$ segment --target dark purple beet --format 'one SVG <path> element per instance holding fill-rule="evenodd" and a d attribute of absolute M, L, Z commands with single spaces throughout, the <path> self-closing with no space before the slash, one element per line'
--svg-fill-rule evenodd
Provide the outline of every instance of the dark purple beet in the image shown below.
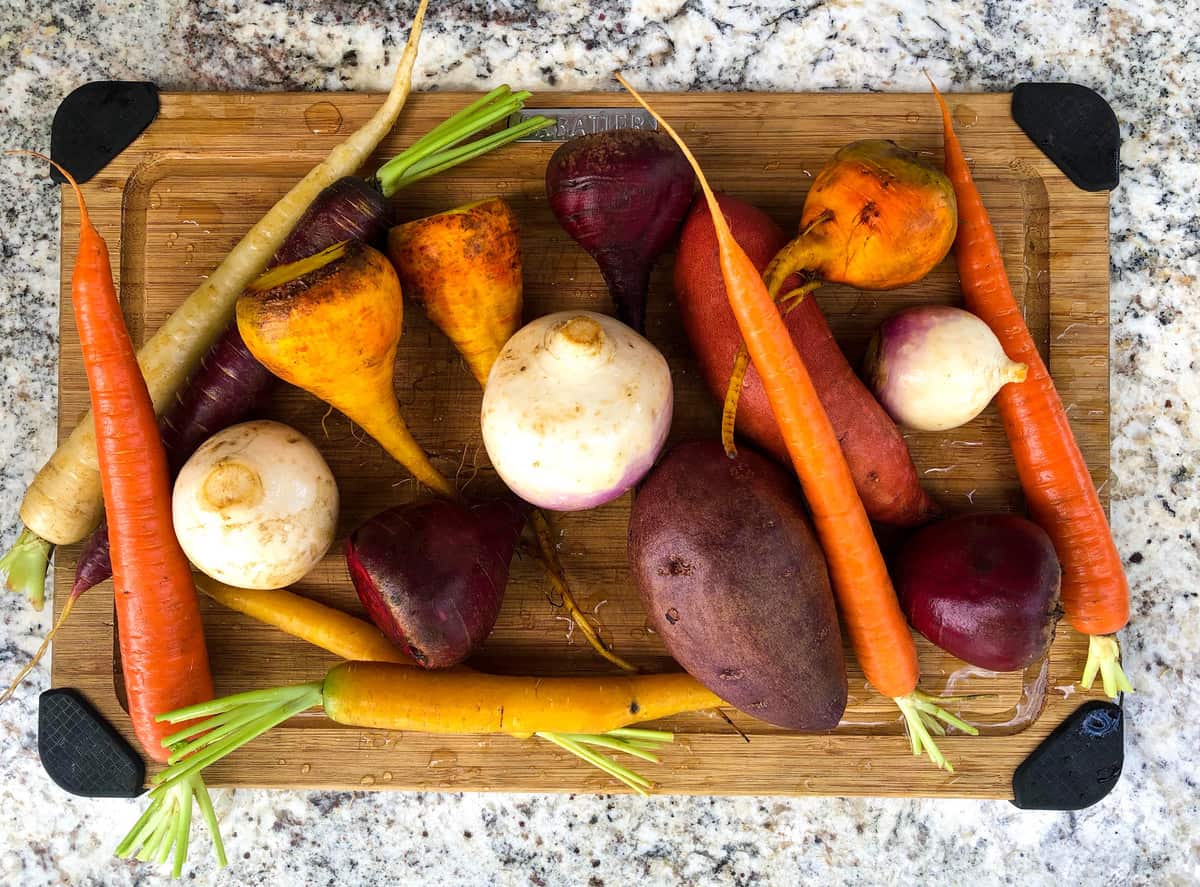
<path fill-rule="evenodd" d="M 380 246 L 389 225 L 387 203 L 381 192 L 362 178 L 347 176 L 336 181 L 326 188 L 315 198 L 271 260 L 269 268 L 305 258 L 337 243 L 347 240 L 361 241 L 374 246 Z"/>
<path fill-rule="evenodd" d="M 197 368 L 160 417 L 159 426 L 171 476 L 175 476 L 195 450 L 214 433 L 239 422 L 263 407 L 277 380 L 248 350 L 234 321 L 206 353 Z M 110 577 L 112 572 L 106 523 L 102 522 L 84 544 L 77 566 L 71 594 L 77 596 Z"/>
<path fill-rule="evenodd" d="M 930 525 L 913 534 L 896 560 L 892 572 L 897 593 L 909 623 L 931 642 L 968 663 L 994 671 L 1019 671 L 1039 659 L 1049 648 L 1061 610 L 1059 604 L 1061 569 L 1051 540 L 1041 528 L 1029 521 L 1011 514 L 963 515 Z"/>
<path fill-rule="evenodd" d="M 656 258 L 670 247 L 690 206 L 695 178 L 687 160 L 668 136 L 653 130 L 620 129 L 576 138 L 561 145 L 550 158 L 546 174 L 546 187 L 550 205 L 561 226 L 597 261 L 621 320 L 639 332 L 644 332 L 646 297 L 650 270 Z"/>
<path fill-rule="evenodd" d="M 395 643 L 403 648 L 424 668 L 444 668 L 461 662 L 486 639 L 494 626 L 507 584 L 509 563 L 530 507 L 518 500 L 505 500 L 467 507 L 441 500 L 395 507 L 376 515 L 354 531 L 346 542 L 345 555 L 353 584 L 372 621 Z"/>

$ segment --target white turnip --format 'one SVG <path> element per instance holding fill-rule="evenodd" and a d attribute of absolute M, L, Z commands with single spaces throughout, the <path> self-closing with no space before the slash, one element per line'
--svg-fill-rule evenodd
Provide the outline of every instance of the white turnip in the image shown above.
<path fill-rule="evenodd" d="M 320 561 L 334 540 L 339 501 L 335 478 L 311 441 L 290 427 L 273 421 L 254 421 L 232 426 L 206 440 L 183 466 L 176 480 L 172 500 L 175 532 L 186 555 L 197 569 L 216 580 L 241 588 L 264 589 L 281 588 L 302 578 Z"/>
<path fill-rule="evenodd" d="M 915 430 L 942 431 L 966 424 L 980 413 L 1004 384 L 1025 381 L 1027 365 L 1009 360 L 989 326 L 970 312 L 949 306 L 927 305 L 902 310 L 884 321 L 868 348 L 864 371 L 867 382 L 888 413 L 899 423 Z"/>
<path fill-rule="evenodd" d="M 612 317 L 586 312 L 562 312 L 540 318 L 522 328 L 508 341 L 489 376 L 482 407 L 483 439 L 492 464 L 510 489 L 523 499 L 539 507 L 562 511 L 584 510 L 608 502 L 632 488 L 652 466 L 666 439 L 672 416 L 672 383 L 666 359 L 645 339 Z"/>

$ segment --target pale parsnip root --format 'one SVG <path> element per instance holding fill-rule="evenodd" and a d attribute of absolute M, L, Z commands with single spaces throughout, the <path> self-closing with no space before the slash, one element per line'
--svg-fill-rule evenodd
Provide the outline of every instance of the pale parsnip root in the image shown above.
<path fill-rule="evenodd" d="M 428 0 L 421 0 L 389 94 L 372 118 L 341 144 L 274 205 L 228 254 L 212 274 L 188 297 L 138 353 L 138 359 L 157 412 L 162 410 L 228 323 L 241 290 L 261 272 L 314 198 L 337 179 L 355 173 L 394 125 L 411 89 L 412 73 Z M 23 500 L 20 515 L 26 527 L 38 536 L 56 545 L 80 541 L 98 524 L 103 507 L 92 417 L 89 411 L 37 475 Z"/>

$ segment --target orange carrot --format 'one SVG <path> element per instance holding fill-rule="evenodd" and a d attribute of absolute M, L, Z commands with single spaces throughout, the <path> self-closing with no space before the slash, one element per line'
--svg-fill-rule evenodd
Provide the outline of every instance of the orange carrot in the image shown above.
<path fill-rule="evenodd" d="M 121 656 L 131 721 L 145 753 L 163 763 L 170 757 L 162 742 L 172 729 L 155 719 L 163 712 L 212 699 L 212 685 L 202 625 L 190 566 L 173 532 L 168 468 L 152 403 L 121 313 L 113 281 L 107 245 L 90 221 L 82 193 L 71 175 L 54 163 L 74 189 L 81 213 L 79 248 L 72 276 L 72 301 L 84 359 L 95 426 L 101 480 L 109 533 Z M 147 831 L 145 854 L 164 861 L 174 845 L 177 877 L 186 851 L 192 797 L 196 796 L 212 830 L 222 863 L 224 859 L 204 783 L 195 779 L 164 798 L 152 830 Z"/>
<path fill-rule="evenodd" d="M 930 80 L 943 117 L 945 169 L 954 186 L 958 203 L 959 221 L 955 252 L 965 306 L 990 325 L 1010 358 L 1029 366 L 1025 382 L 1003 386 L 997 397 L 997 403 L 1032 517 L 1051 537 L 1063 569 L 1061 595 L 1065 613 L 1072 626 L 1091 638 L 1082 684 L 1090 690 L 1098 671 L 1108 695 L 1133 691 L 1119 664 L 1119 648 L 1113 634 L 1127 624 L 1129 613 L 1128 585 L 1103 508 L 1051 377 L 1039 353 L 1012 292 L 996 237 L 954 130 L 948 106 Z"/>
<path fill-rule="evenodd" d="M 835 434 L 771 294 L 754 264 L 736 242 L 697 161 L 672 128 L 617 74 L 617 78 L 676 141 L 694 169 L 710 209 L 718 241 L 720 264 L 731 306 L 747 348 L 758 372 L 809 505 L 828 561 L 832 581 L 853 646 L 867 679 L 882 693 L 893 698 L 904 713 L 915 755 L 926 747 L 933 762 L 951 769 L 928 733 L 929 716 L 942 719 L 972 733 L 974 729 L 940 709 L 933 700 L 917 690 L 919 674 L 915 644 L 902 613 L 881 554 Z"/>

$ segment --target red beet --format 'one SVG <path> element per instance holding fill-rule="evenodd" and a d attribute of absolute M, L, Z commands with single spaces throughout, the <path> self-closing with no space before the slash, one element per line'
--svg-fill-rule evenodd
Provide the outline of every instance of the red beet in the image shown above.
<path fill-rule="evenodd" d="M 671 246 L 691 202 L 695 176 L 683 154 L 666 134 L 651 130 L 618 129 L 575 138 L 558 147 L 547 165 L 546 188 L 550 205 L 561 226 L 597 261 L 616 307 L 618 318 L 638 332 L 644 332 L 645 308 L 650 269 L 657 257 Z"/>
<path fill-rule="evenodd" d="M 894 564 L 892 574 L 901 605 L 911 625 L 934 644 L 968 663 L 994 671 L 1022 670 L 1045 654 L 1053 638 L 1058 617 L 1061 569 L 1049 536 L 1036 524 L 1011 514 L 980 514 L 955 517 L 926 527 L 913 534 Z"/>
<path fill-rule="evenodd" d="M 530 507 L 523 502 L 508 500 L 467 507 L 441 500 L 396 507 L 380 513 L 359 527 L 347 540 L 345 553 L 353 584 L 372 621 L 389 639 L 409 652 L 417 663 L 427 668 L 445 668 L 461 662 L 488 637 L 495 623 L 507 583 L 509 563 Z"/>

